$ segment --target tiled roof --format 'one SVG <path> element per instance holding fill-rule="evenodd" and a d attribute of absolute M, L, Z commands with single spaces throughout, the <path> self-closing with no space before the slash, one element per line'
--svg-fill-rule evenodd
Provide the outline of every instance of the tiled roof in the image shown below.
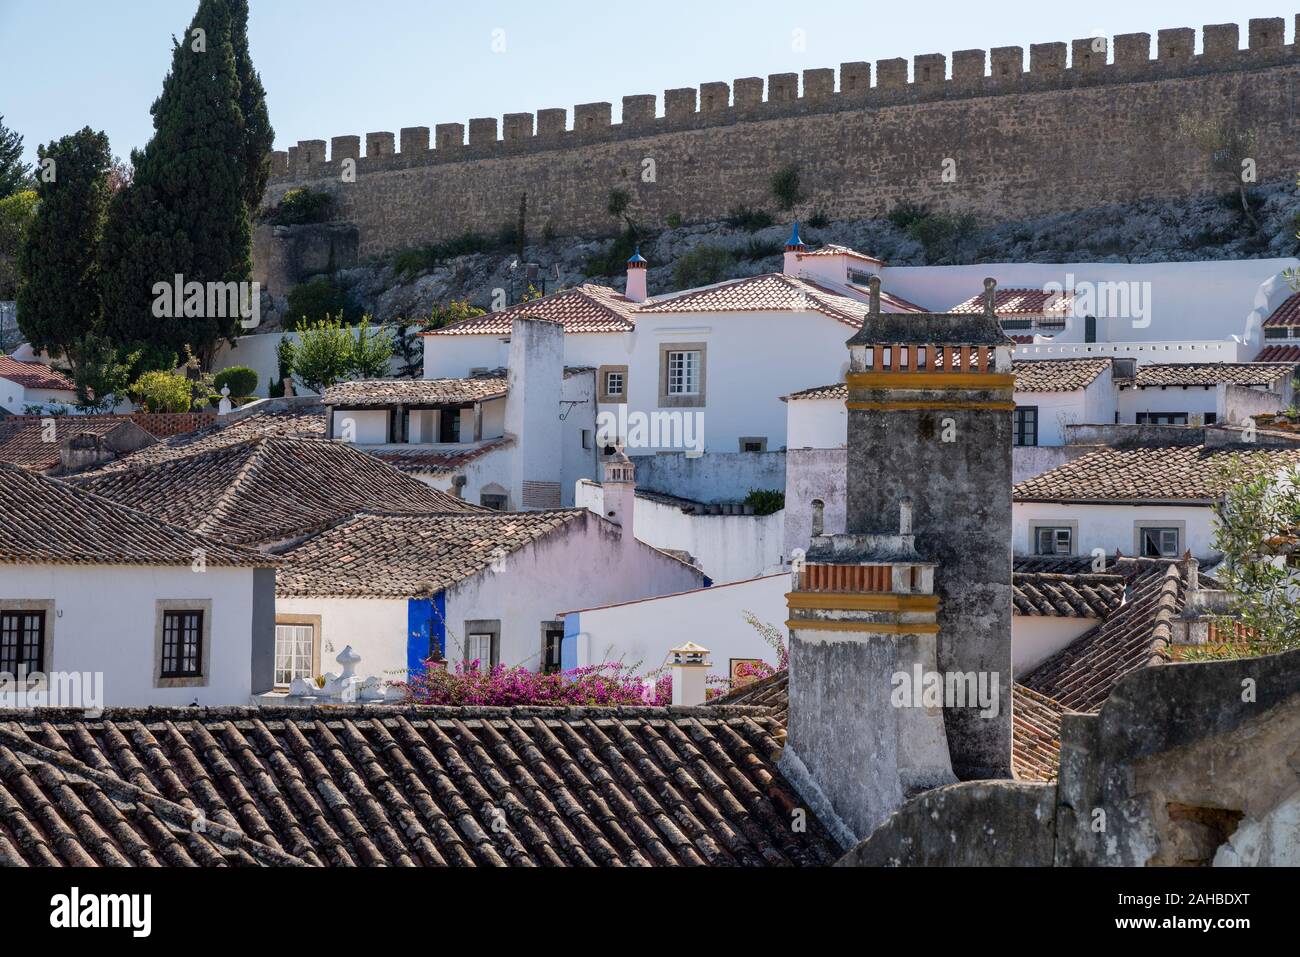
<path fill-rule="evenodd" d="M 839 256 L 845 256 L 878 265 L 883 265 L 883 261 L 877 258 L 859 252 L 849 247 L 837 244 L 827 243 L 815 250 L 802 252 L 797 254 L 797 259 Z"/>
<path fill-rule="evenodd" d="M 47 432 L 45 424 L 41 419 L 23 418 L 12 420 L 0 420 L 0 461 L 39 472 L 44 472 L 60 464 L 62 440 L 78 433 L 89 433 L 101 436 L 109 435 L 131 420 L 126 417 L 99 417 L 59 416 L 54 418 L 54 441 L 46 441 Z"/>
<path fill-rule="evenodd" d="M 1294 293 L 1281 303 L 1263 323 L 1263 328 L 1300 326 L 1300 293 Z"/>
<path fill-rule="evenodd" d="M 507 379 L 494 377 L 471 377 L 455 379 L 381 379 L 344 382 L 327 388 L 322 401 L 327 405 L 351 407 L 384 406 L 396 403 L 420 405 L 477 402 L 506 395 Z"/>
<path fill-rule="evenodd" d="M 1252 444 L 1210 448 L 1198 445 L 1182 447 L 1101 448 L 1018 484 L 1013 488 L 1016 501 L 1141 502 L 1182 501 L 1208 503 L 1219 498 L 1227 486 L 1223 472 L 1234 457 L 1240 457 L 1249 469 L 1279 469 L 1300 465 L 1300 448 L 1261 448 Z"/>
<path fill-rule="evenodd" d="M 1033 781 L 1050 781 L 1055 777 L 1059 756 L 1059 734 L 1061 706 L 1044 695 L 1024 689 L 1019 683 L 1013 683 L 1013 771 L 1018 779 Z M 774 738 L 784 744 L 789 704 L 788 685 L 788 670 L 782 669 L 771 676 L 711 700 L 710 706 L 759 706 L 767 708 L 772 717 L 780 721 L 782 726 Z"/>
<path fill-rule="evenodd" d="M 1256 357 L 1256 362 L 1282 362 L 1292 366 L 1300 365 L 1300 344 L 1292 345 L 1284 345 L 1275 344 L 1266 345 Z"/>
<path fill-rule="evenodd" d="M 760 710 L 739 708 L 379 708 L 106 711 L 100 719 L 21 714 L 0 718 L 0 864 L 64 865 L 567 866 L 687 865 L 746 866 L 829 865 L 842 853 L 811 813 L 803 830 L 788 823 L 801 802 L 776 767 L 778 721 Z"/>
<path fill-rule="evenodd" d="M 1012 763 L 1014 776 L 1021 781 L 1052 782 L 1057 776 L 1059 767 L 1061 715 L 1067 710 L 1058 702 L 1015 681 L 1012 688 L 1013 710 L 1013 744 Z"/>
<path fill-rule="evenodd" d="M 156 518 L 75 489 L 63 483 L 0 462 L 0 564 L 46 565 L 44 564 L 190 566 L 200 553 L 207 565 L 247 567 L 274 565 L 276 561 L 251 550 L 229 546 L 164 523 Z M 0 835 L 5 828 L 0 819 Z"/>
<path fill-rule="evenodd" d="M 495 562 L 570 523 L 593 516 L 585 509 L 508 513 L 487 511 L 419 515 L 361 512 L 312 537 L 284 554 L 285 564 L 276 582 L 279 595 L 409 597 L 440 591 L 492 566 Z"/>
<path fill-rule="evenodd" d="M 509 335 L 515 317 L 537 318 L 557 322 L 564 327 L 566 334 L 627 332 L 633 329 L 636 304 L 611 288 L 590 284 L 584 284 L 572 289 L 565 290 L 495 312 L 459 321 L 438 329 L 420 333 L 427 336 L 471 335 Z"/>
<path fill-rule="evenodd" d="M 1038 289 L 1022 288 L 996 288 L 994 299 L 994 312 L 998 317 L 1013 316 L 1061 315 L 1070 312 L 1073 296 Z M 987 297 L 981 292 L 951 308 L 948 312 L 962 314 L 983 314 Z"/>
<path fill-rule="evenodd" d="M 1138 366 L 1134 383 L 1138 386 L 1211 386 L 1222 383 L 1245 386 L 1270 384 L 1282 377 L 1294 372 L 1294 365 L 1283 362 L 1256 362 L 1252 363 L 1187 363 L 1153 364 Z"/>
<path fill-rule="evenodd" d="M 1015 614 L 1024 616 L 1104 618 L 1120 605 L 1124 596 L 1125 580 L 1120 574 L 1061 574 L 1016 572 L 1013 576 L 1013 608 Z"/>
<path fill-rule="evenodd" d="M 649 300 L 638 311 L 648 314 L 675 313 L 770 311 L 815 311 L 855 328 L 860 326 L 868 311 L 868 303 L 835 292 L 809 279 L 795 278 L 778 272 L 734 280 Z M 915 311 L 915 307 L 895 307 L 893 311 L 908 312 Z"/>
<path fill-rule="evenodd" d="M 1171 637 L 1173 618 L 1182 611 L 1184 600 L 1184 584 L 1180 564 L 1170 561 L 1122 559 L 1120 564 L 1139 564 L 1140 572 L 1130 580 L 1128 600 L 1117 612 L 1019 679 L 1029 688 L 1054 699 L 1066 708 L 1078 711 L 1097 711 L 1121 676 L 1134 670 L 1164 661 Z"/>
<path fill-rule="evenodd" d="M 479 511 L 477 507 L 435 489 L 346 444 L 311 439 L 259 438 L 159 463 L 72 480 L 82 488 L 199 532 L 238 544 L 272 543 L 319 529 L 357 511 L 382 507 L 412 512 Z"/>
<path fill-rule="evenodd" d="M 171 436 L 151 446 L 83 475 L 88 477 L 171 461 L 178 458 L 216 450 L 258 438 L 325 438 L 324 405 L 306 405 L 278 411 L 256 412 L 231 421 L 223 421 L 198 431 Z"/>
<path fill-rule="evenodd" d="M 433 449 L 422 449 L 418 447 L 398 448 L 390 446 L 369 450 L 369 454 L 406 473 L 435 475 L 455 472 L 471 462 L 495 450 L 513 444 L 513 440 L 507 436 L 472 445 Z"/>
<path fill-rule="evenodd" d="M 1013 360 L 1013 372 L 1016 378 L 1015 391 L 1020 392 L 1031 392 L 1038 393 L 1074 391 L 1084 389 L 1098 378 L 1111 364 L 1110 358 L 1096 358 L 1027 360 Z"/>
<path fill-rule="evenodd" d="M 841 382 L 806 389 L 781 397 L 782 401 L 801 400 L 847 400 L 847 383 Z"/>
<path fill-rule="evenodd" d="M 0 354 L 0 377 L 28 388 L 74 392 L 76 388 L 75 384 L 63 375 L 38 362 L 28 362 L 15 359 L 11 356 Z"/>

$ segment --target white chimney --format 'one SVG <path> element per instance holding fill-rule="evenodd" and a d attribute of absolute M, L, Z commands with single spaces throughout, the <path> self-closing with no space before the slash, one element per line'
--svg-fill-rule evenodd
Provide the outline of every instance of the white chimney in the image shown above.
<path fill-rule="evenodd" d="M 635 250 L 633 255 L 627 262 L 627 277 L 625 293 L 626 298 L 637 303 L 644 302 L 647 297 L 647 261 L 640 255 L 639 246 Z"/>
<path fill-rule="evenodd" d="M 798 256 L 807 249 L 799 234 L 799 226 L 796 221 L 793 225 L 792 232 L 786 244 L 783 263 L 783 273 L 788 276 L 797 276 L 799 272 Z"/>
<path fill-rule="evenodd" d="M 692 642 L 688 642 L 682 646 L 669 650 L 670 657 L 672 684 L 672 705 L 677 706 L 694 706 L 704 704 L 706 699 L 706 679 L 711 663 L 708 659 L 708 650 Z"/>
<path fill-rule="evenodd" d="M 564 366 L 564 328 L 558 322 L 517 316 L 512 322 L 507 371 L 508 389 L 505 410 L 505 432 L 514 439 L 515 446 L 511 461 L 511 481 L 510 494 L 512 510 L 556 508 L 561 506 L 562 440 L 561 404 Z"/>
<path fill-rule="evenodd" d="M 635 486 L 635 466 L 619 446 L 604 465 L 603 502 L 606 517 L 613 523 L 621 527 L 623 543 L 626 547 L 634 541 Z"/>

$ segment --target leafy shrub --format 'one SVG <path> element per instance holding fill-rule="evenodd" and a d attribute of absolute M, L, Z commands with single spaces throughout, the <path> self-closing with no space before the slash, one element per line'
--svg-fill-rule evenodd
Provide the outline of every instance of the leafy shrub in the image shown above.
<path fill-rule="evenodd" d="M 923 245 L 927 261 L 934 262 L 954 254 L 958 246 L 976 232 L 976 220 L 972 214 L 962 214 L 955 216 L 940 214 L 930 214 L 912 222 L 906 229 L 908 235 Z"/>
<path fill-rule="evenodd" d="M 425 328 L 430 330 L 441 328 L 452 323 L 466 319 L 484 315 L 486 310 L 469 304 L 468 299 L 452 300 L 445 305 L 441 304 L 435 304 L 429 319 L 425 324 Z"/>
<path fill-rule="evenodd" d="M 637 235 L 629 228 L 608 244 L 604 250 L 589 257 L 584 265 L 584 274 L 590 277 L 614 276 L 623 273 L 626 269 L 626 264 L 638 245 Z M 643 251 L 644 256 L 648 250 L 648 246 Z"/>
<path fill-rule="evenodd" d="M 671 675 L 638 676 L 629 665 L 605 663 L 548 674 L 533 672 L 521 666 L 507 667 L 499 664 L 489 670 L 476 661 L 468 664 L 457 662 L 453 670 L 442 666 L 445 662 L 427 662 L 425 671 L 401 685 L 412 703 L 435 705 L 517 705 L 572 706 L 667 705 L 671 703 Z"/>
<path fill-rule="evenodd" d="M 824 211 L 819 209 L 812 214 L 807 221 L 808 226 L 815 229 L 825 229 L 831 224 L 828 216 Z"/>
<path fill-rule="evenodd" d="M 304 187 L 292 189 L 286 192 L 277 205 L 265 214 L 264 219 L 275 225 L 298 225 L 318 223 L 327 221 L 333 205 L 333 197 L 327 192 L 319 191 Z"/>
<path fill-rule="evenodd" d="M 193 399 L 193 385 L 187 377 L 173 372 L 156 370 L 143 373 L 131 386 L 128 393 L 133 400 L 151 413 L 178 413 L 191 411 Z"/>
<path fill-rule="evenodd" d="M 740 258 L 747 260 L 761 260 L 782 253 L 784 245 L 775 241 L 765 241 L 751 238 L 739 254 Z"/>
<path fill-rule="evenodd" d="M 680 228 L 683 223 L 683 218 L 681 213 L 675 213 L 668 214 L 666 221 L 667 226 L 673 229 Z"/>
<path fill-rule="evenodd" d="M 771 215 L 762 210 L 757 210 L 744 205 L 740 205 L 731 208 L 724 221 L 733 228 L 754 232 L 772 225 L 774 221 Z"/>
<path fill-rule="evenodd" d="M 673 272 L 677 288 L 688 288 L 710 284 L 718 281 L 736 264 L 736 256 L 730 250 L 716 246 L 700 246 L 680 257 Z"/>
<path fill-rule="evenodd" d="M 790 164 L 783 167 L 774 174 L 770 181 L 770 192 L 781 210 L 788 211 L 803 199 L 800 189 L 800 180 L 799 169 L 796 164 Z"/>
<path fill-rule="evenodd" d="M 909 201 L 903 201 L 896 206 L 887 215 L 888 220 L 896 227 L 902 230 L 907 230 L 914 223 L 930 216 L 929 209 L 925 206 L 913 203 Z"/>
<path fill-rule="evenodd" d="M 323 321 L 332 315 L 341 314 L 349 324 L 359 320 L 361 313 L 342 284 L 330 277 L 320 277 L 293 287 L 288 294 L 285 324 L 286 329 L 294 330 Z"/>
<path fill-rule="evenodd" d="M 224 386 L 228 386 L 231 398 L 242 398 L 250 396 L 255 392 L 259 381 L 258 373 L 251 368 L 235 366 L 224 369 L 216 374 L 213 381 L 214 386 L 218 394 Z"/>
<path fill-rule="evenodd" d="M 744 500 L 744 505 L 753 507 L 755 515 L 769 515 L 784 509 L 784 492 L 779 490 L 757 489 L 751 489 Z"/>
<path fill-rule="evenodd" d="M 392 261 L 393 269 L 404 278 L 435 268 L 446 260 L 465 255 L 490 252 L 498 248 L 501 237 L 497 237 L 495 241 L 473 232 L 468 232 L 444 243 L 435 243 L 403 250 L 395 254 Z"/>
<path fill-rule="evenodd" d="M 349 378 L 378 378 L 387 375 L 389 362 L 394 350 L 392 335 L 387 329 L 371 333 L 369 316 L 363 316 L 356 328 L 346 325 L 339 315 L 308 326 L 300 331 L 301 342 L 291 351 L 293 373 L 312 391 L 320 392 L 334 384 Z"/>

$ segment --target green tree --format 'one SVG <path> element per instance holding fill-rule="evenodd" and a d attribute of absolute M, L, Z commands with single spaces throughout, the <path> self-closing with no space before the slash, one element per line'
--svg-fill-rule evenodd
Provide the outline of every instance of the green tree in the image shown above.
<path fill-rule="evenodd" d="M 469 304 L 468 299 L 453 300 L 445 305 L 441 304 L 435 304 L 431 312 L 431 316 L 425 325 L 426 329 L 431 330 L 440 328 L 462 320 L 477 317 L 485 314 L 485 310 Z"/>
<path fill-rule="evenodd" d="M 237 399 L 249 397 L 254 393 L 259 383 L 259 377 L 257 371 L 248 367 L 234 366 L 222 370 L 213 377 L 213 387 L 219 393 L 224 386 L 229 386 L 231 397 Z"/>
<path fill-rule="evenodd" d="M 779 208 L 784 211 L 789 211 L 802 200 L 799 169 L 796 164 L 789 164 L 778 170 L 772 177 L 769 184 L 771 193 L 777 202 Z"/>
<path fill-rule="evenodd" d="M 109 194 L 108 173 L 112 160 L 107 135 L 85 128 L 37 150 L 42 162 L 52 161 L 49 178 L 42 176 L 37 186 L 38 204 L 19 253 L 18 315 L 21 332 L 34 347 L 62 356 L 76 376 L 82 343 L 100 325 L 101 309 L 97 255 Z"/>
<path fill-rule="evenodd" d="M 24 190 L 0 199 L 0 300 L 11 300 L 15 298 L 18 282 L 17 259 L 28 229 L 35 216 L 39 196 L 35 190 Z"/>
<path fill-rule="evenodd" d="M 301 341 L 292 353 L 293 372 L 307 388 L 319 393 L 330 386 L 347 378 L 351 366 L 353 338 L 351 330 L 338 320 L 328 319 L 299 328 Z"/>
<path fill-rule="evenodd" d="M 1235 456 L 1222 476 L 1229 489 L 1216 511 L 1215 547 L 1226 557 L 1214 574 L 1230 597 L 1229 611 L 1216 622 L 1218 632 L 1229 643 L 1200 650 L 1188 657 L 1210 658 L 1264 655 L 1300 648 L 1300 468 L 1279 471 L 1262 467 L 1245 456 Z M 1227 637 L 1237 634 L 1237 624 L 1243 625 L 1238 642 Z"/>
<path fill-rule="evenodd" d="M 284 323 L 285 328 L 294 330 L 323 321 L 336 314 L 342 314 L 346 323 L 353 323 L 360 320 L 362 312 L 354 303 L 344 286 L 330 276 L 323 276 L 295 286 L 288 292 Z"/>
<path fill-rule="evenodd" d="M 382 325 L 373 332 L 367 315 L 356 328 L 356 336 L 351 347 L 348 372 L 353 378 L 362 379 L 384 378 L 388 375 L 390 362 L 394 352 L 394 341 L 391 331 Z"/>
<path fill-rule="evenodd" d="M 0 200 L 20 191 L 31 187 L 31 166 L 22 162 L 23 136 L 4 126 L 4 116 L 0 113 Z"/>
<path fill-rule="evenodd" d="M 104 306 L 109 330 L 119 343 L 149 342 L 177 352 L 190 346 L 206 368 L 219 341 L 234 338 L 238 316 L 155 314 L 155 286 L 181 275 L 183 283 L 248 282 L 251 277 L 251 235 L 248 199 L 265 184 L 256 172 L 250 183 L 249 128 L 242 106 L 241 65 L 247 54 L 236 54 L 246 31 L 247 5 L 239 0 L 202 0 L 183 38 L 174 41 L 171 68 L 152 107 L 154 135 L 144 149 L 132 153 L 133 182 L 114 195 L 101 251 L 104 264 Z M 260 85 L 246 62 L 243 69 L 257 111 Z"/>
<path fill-rule="evenodd" d="M 270 123 L 264 88 L 259 74 L 253 65 L 248 44 L 248 0 L 230 0 L 232 43 L 239 89 L 238 102 L 244 125 L 241 149 L 243 162 L 244 200 L 249 215 L 258 208 L 264 195 L 270 172 L 270 155 L 274 141 L 274 131 Z"/>
<path fill-rule="evenodd" d="M 129 391 L 132 399 L 152 413 L 177 413 L 190 411 L 193 404 L 193 382 L 187 376 L 173 372 L 156 370 L 145 373 L 132 384 Z"/>

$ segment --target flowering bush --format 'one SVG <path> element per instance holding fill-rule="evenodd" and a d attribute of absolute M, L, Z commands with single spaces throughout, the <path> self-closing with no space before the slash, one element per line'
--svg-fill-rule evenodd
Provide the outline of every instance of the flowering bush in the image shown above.
<path fill-rule="evenodd" d="M 524 705 L 555 706 L 593 705 L 598 706 L 643 705 L 663 706 L 671 703 L 671 676 L 666 674 L 639 676 L 628 666 L 612 663 L 588 666 L 550 674 L 532 672 L 525 668 L 499 665 L 484 671 L 477 660 L 469 664 L 457 663 L 454 670 L 443 667 L 441 663 L 427 662 L 425 671 L 402 684 L 411 703 L 431 705 L 488 705 L 501 706 Z"/>

